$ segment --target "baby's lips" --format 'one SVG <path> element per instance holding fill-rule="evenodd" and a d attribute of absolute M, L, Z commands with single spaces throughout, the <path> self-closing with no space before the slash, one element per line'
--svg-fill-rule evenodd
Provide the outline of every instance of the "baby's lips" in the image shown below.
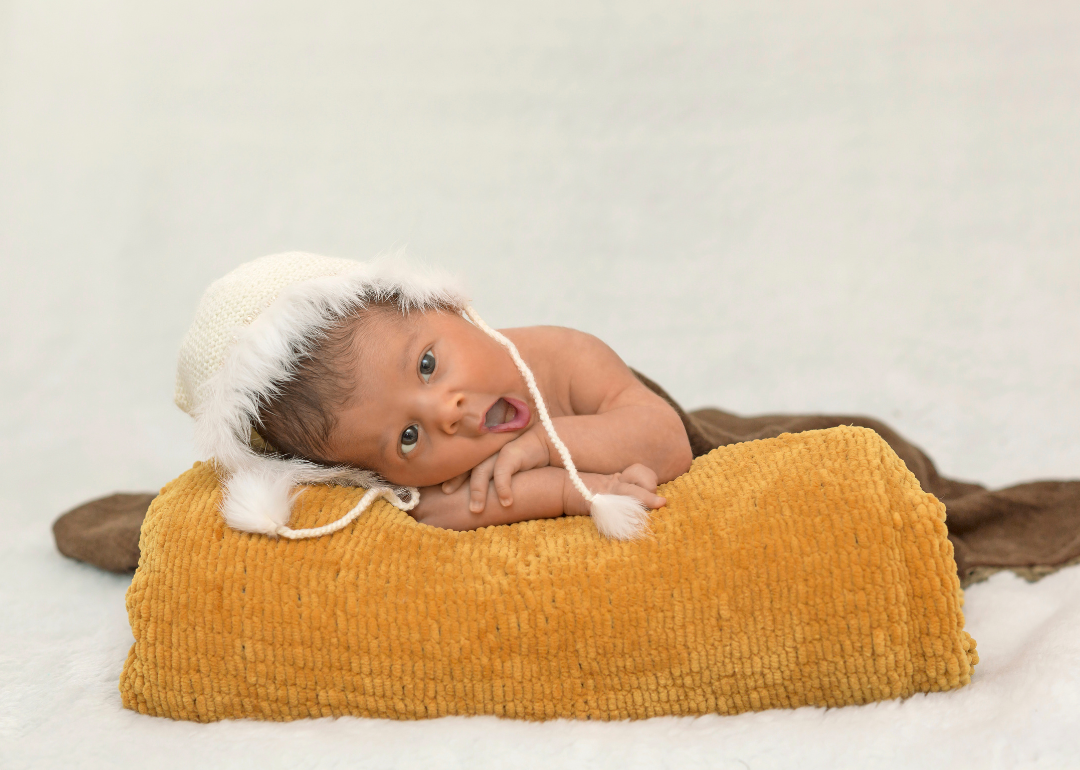
<path fill-rule="evenodd" d="M 527 426 L 531 419 L 531 411 L 528 405 L 524 402 L 512 397 L 504 396 L 502 400 L 506 401 L 515 411 L 514 417 L 508 422 L 489 427 L 484 426 L 484 431 L 494 433 L 511 432 L 519 430 Z"/>

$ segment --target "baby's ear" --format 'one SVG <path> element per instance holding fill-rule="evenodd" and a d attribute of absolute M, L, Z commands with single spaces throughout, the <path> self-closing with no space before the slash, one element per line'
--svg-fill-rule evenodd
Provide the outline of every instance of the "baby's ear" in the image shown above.
<path fill-rule="evenodd" d="M 294 476 L 286 470 L 275 467 L 265 468 L 258 467 L 235 472 L 225 484 L 222 512 L 227 525 L 237 530 L 274 536 L 289 523 L 294 496 L 295 481 Z"/>

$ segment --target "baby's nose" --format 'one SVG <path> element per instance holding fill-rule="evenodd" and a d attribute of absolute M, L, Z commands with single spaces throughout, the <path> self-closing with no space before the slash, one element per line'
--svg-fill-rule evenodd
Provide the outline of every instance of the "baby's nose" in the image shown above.
<path fill-rule="evenodd" d="M 436 406 L 436 420 L 439 428 L 450 435 L 457 432 L 461 426 L 462 420 L 465 414 L 465 399 L 464 394 L 457 392 L 448 392 L 441 397 Z"/>

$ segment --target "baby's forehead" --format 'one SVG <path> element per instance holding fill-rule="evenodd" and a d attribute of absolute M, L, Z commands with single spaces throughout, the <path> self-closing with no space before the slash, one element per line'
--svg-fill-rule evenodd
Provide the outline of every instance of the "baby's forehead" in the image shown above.
<path fill-rule="evenodd" d="M 375 426 L 381 425 L 395 399 L 395 383 L 413 372 L 410 356 L 437 310 L 405 310 L 393 305 L 373 305 L 355 312 L 335 328 L 343 340 L 345 348 L 339 351 L 338 369 L 348 373 L 351 384 L 349 396 L 337 407 L 338 414 L 349 412 L 353 417 L 353 434 L 363 434 L 366 441 L 374 441 L 379 434 Z"/>
<path fill-rule="evenodd" d="M 346 321 L 351 339 L 361 353 L 390 344 L 397 346 L 419 335 L 427 323 L 429 314 L 438 311 L 420 310 L 404 310 L 394 305 L 372 305 L 356 312 Z"/>
<path fill-rule="evenodd" d="M 403 358 L 430 326 L 434 315 L 452 311 L 422 310 L 403 310 L 397 306 L 373 305 L 356 312 L 341 324 L 338 332 L 344 343 L 337 352 L 341 357 L 341 364 L 355 373 L 357 396 L 364 395 L 364 391 L 369 391 L 372 379 L 390 366 L 399 367 Z"/>

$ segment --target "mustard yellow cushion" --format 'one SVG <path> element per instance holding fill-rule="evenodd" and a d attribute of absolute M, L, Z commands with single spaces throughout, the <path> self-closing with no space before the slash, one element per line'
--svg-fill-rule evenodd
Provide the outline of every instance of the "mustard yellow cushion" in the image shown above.
<path fill-rule="evenodd" d="M 134 641 L 119 682 L 124 704 L 143 713 L 200 721 L 245 717 L 279 720 L 339 715 L 408 719 L 479 713 L 538 720 L 562 717 L 608 719 L 738 712 L 776 707 L 839 706 L 959 687 L 969 682 L 977 657 L 974 640 L 963 630 L 962 598 L 940 502 L 925 492 L 885 442 L 869 429 L 841 427 L 720 448 L 695 462 L 690 472 L 662 488 L 669 505 L 652 516 L 653 536 L 631 544 L 602 539 L 587 516 L 537 521 L 460 533 L 427 527 L 382 501 L 341 532 L 316 540 L 276 540 L 226 529 L 219 513 L 219 482 L 210 465 L 199 464 L 161 490 L 142 528 L 140 565 L 126 597 Z M 357 502 L 360 490 L 312 486 L 298 502 L 293 527 L 328 523 Z"/>

